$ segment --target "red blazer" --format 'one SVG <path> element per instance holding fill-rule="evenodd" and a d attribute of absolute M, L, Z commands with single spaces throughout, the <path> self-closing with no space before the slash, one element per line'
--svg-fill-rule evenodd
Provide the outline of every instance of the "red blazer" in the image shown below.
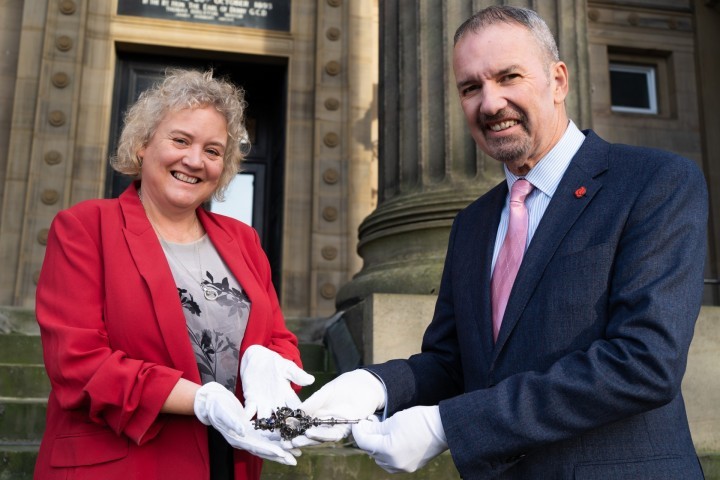
<path fill-rule="evenodd" d="M 117 200 L 88 200 L 58 214 L 51 225 L 43 267 L 38 283 L 36 312 L 41 331 L 45 364 L 52 386 L 48 402 L 47 423 L 35 470 L 35 479 L 60 479 L 209 479 L 207 428 L 193 416 L 160 414 L 160 409 L 179 377 L 201 383 L 174 280 L 159 242 L 139 200 L 135 184 L 130 186 Z M 255 231 L 241 222 L 198 209 L 198 216 L 211 241 L 253 303 L 240 355 L 252 344 L 262 344 L 301 365 L 296 337 L 286 328 L 271 278 L 270 268 Z M 235 480 L 259 478 L 262 460 L 243 451 L 235 451 Z M 239 381 L 236 395 L 243 400 Z"/>

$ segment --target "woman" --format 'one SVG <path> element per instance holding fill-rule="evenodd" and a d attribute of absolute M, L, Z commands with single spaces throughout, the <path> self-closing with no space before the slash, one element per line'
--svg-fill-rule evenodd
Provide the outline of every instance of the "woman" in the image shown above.
<path fill-rule="evenodd" d="M 137 179 L 118 199 L 86 201 L 59 213 L 52 224 L 37 290 L 37 318 L 40 325 L 46 368 L 53 387 L 48 401 L 47 424 L 35 471 L 36 479 L 252 479 L 260 477 L 261 457 L 293 465 L 296 459 L 280 443 L 254 429 L 249 419 L 256 413 L 265 416 L 276 406 L 300 404 L 291 384 L 308 385 L 314 378 L 301 370 L 296 338 L 285 325 L 271 280 L 269 265 L 254 230 L 238 221 L 204 211 L 202 204 L 212 196 L 219 199 L 238 170 L 242 159 L 241 140 L 245 138 L 242 91 L 208 73 L 174 70 L 159 84 L 143 94 L 127 114 L 113 168 Z"/>

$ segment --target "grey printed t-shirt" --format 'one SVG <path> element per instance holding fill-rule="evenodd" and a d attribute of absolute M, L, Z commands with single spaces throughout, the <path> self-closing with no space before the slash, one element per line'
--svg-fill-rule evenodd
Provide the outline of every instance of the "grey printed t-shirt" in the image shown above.
<path fill-rule="evenodd" d="M 161 243 L 172 272 L 185 315 L 187 329 L 203 384 L 213 381 L 220 383 L 231 391 L 235 390 L 238 374 L 240 345 L 246 329 L 251 306 L 251 302 L 219 255 L 206 234 L 195 242 L 184 244 L 168 242 L 161 239 Z"/>

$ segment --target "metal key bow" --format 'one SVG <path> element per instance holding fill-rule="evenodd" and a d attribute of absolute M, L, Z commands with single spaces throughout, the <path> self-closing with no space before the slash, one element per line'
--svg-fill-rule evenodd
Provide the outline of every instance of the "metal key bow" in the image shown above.
<path fill-rule="evenodd" d="M 309 428 L 323 425 L 332 426 L 344 424 L 356 424 L 360 420 L 348 420 L 331 418 L 327 419 L 320 419 L 306 415 L 304 411 L 300 409 L 292 409 L 288 407 L 278 407 L 271 415 L 270 417 L 258 419 L 254 421 L 254 428 L 258 430 L 264 430 L 273 432 L 278 429 L 282 440 L 291 440 L 305 433 Z"/>

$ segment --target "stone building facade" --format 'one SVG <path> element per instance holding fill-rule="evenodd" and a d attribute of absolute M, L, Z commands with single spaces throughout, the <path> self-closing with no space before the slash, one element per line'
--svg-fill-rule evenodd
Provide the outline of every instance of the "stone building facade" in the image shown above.
<path fill-rule="evenodd" d="M 453 30 L 473 10 L 493 1 L 256 0 L 10 0 L 0 3 L 0 99 L 0 263 L 0 305 L 31 307 L 49 225 L 56 212 L 84 199 L 115 196 L 127 182 L 114 176 L 108 166 L 125 107 L 169 65 L 212 69 L 246 87 L 253 147 L 245 174 L 252 187 L 252 222 L 258 229 L 273 266 L 274 279 L 288 318 L 320 318 L 372 292 L 433 294 L 450 225 L 455 212 L 500 179 L 499 165 L 476 151 L 467 134 L 452 86 L 449 58 Z M 610 141 L 649 145 L 678 152 L 696 161 L 705 173 L 712 190 L 707 279 L 717 278 L 720 264 L 720 200 L 715 193 L 720 182 L 719 103 L 717 88 L 720 5 L 714 0 L 633 0 L 537 1 L 515 2 L 539 9 L 557 35 L 562 56 L 570 66 L 574 91 L 567 103 L 572 117 L 581 128 L 593 128 Z M 633 65 L 653 70 L 656 108 L 651 113 L 614 110 L 611 79 L 616 65 Z M 717 287 L 708 283 L 705 303 L 717 304 L 720 300 Z"/>
<path fill-rule="evenodd" d="M 377 43 L 377 2 L 373 0 L 220 1 L 76 0 L 12 0 L 0 3 L 0 50 L 0 89 L 3 107 L 0 111 L 0 229 L 0 305 L 32 307 L 48 229 L 55 213 L 84 199 L 116 196 L 124 184 L 107 167 L 125 107 L 169 65 L 212 69 L 245 87 L 253 149 L 245 167 L 252 176 L 253 225 L 257 226 L 273 266 L 274 276 L 286 315 L 300 318 L 332 313 L 336 290 L 358 270 L 361 262 L 355 253 L 357 224 L 373 210 L 376 139 Z"/>
<path fill-rule="evenodd" d="M 720 175 L 720 0 L 3 0 L 0 7 L 0 322 L 6 313 L 20 311 L 32 321 L 35 289 L 51 221 L 57 212 L 85 199 L 115 197 L 128 181 L 113 174 L 108 165 L 127 106 L 168 67 L 210 68 L 245 88 L 252 149 L 237 183 L 238 196 L 207 207 L 234 214 L 256 227 L 269 257 L 283 310 L 295 329 L 316 331 L 336 310 L 344 310 L 350 334 L 366 363 L 409 355 L 419 349 L 419 336 L 430 319 L 451 224 L 456 212 L 503 178 L 499 164 L 476 150 L 464 123 L 451 72 L 452 37 L 456 27 L 476 9 L 500 2 L 538 9 L 557 37 L 561 56 L 570 68 L 571 93 L 566 103 L 570 116 L 580 128 L 592 128 L 609 141 L 651 146 L 678 152 L 696 162 L 706 176 L 711 197 L 704 303 L 683 385 L 693 436 L 710 478 L 720 478 L 719 354 L 720 350 Z"/>

